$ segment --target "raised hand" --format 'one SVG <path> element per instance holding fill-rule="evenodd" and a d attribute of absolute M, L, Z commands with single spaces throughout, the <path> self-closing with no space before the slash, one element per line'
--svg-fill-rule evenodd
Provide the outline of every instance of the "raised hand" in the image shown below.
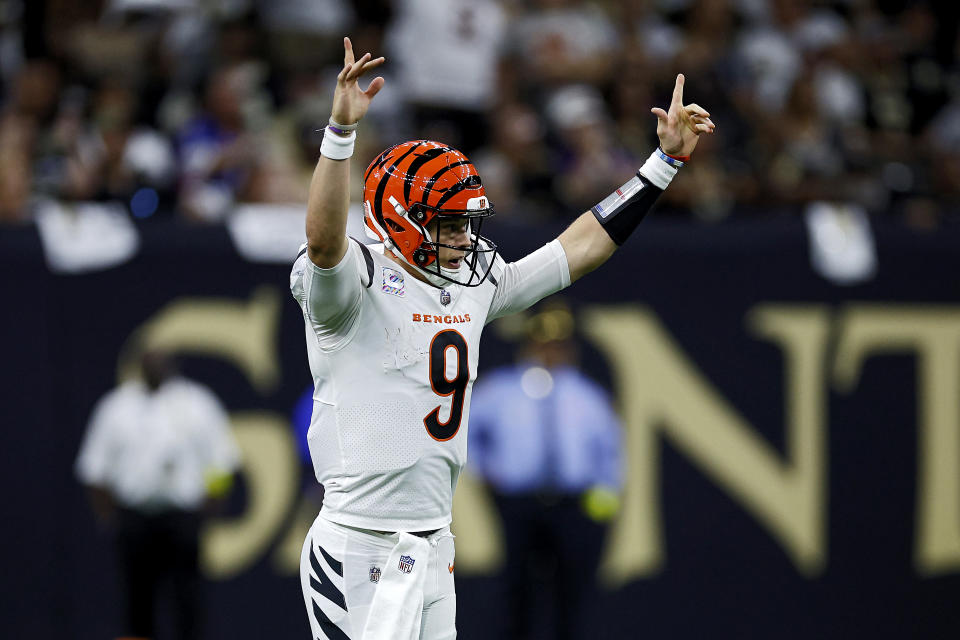
<path fill-rule="evenodd" d="M 669 110 L 665 111 L 656 107 L 650 110 L 658 117 L 657 132 L 663 152 L 672 156 L 689 156 L 695 148 L 701 134 L 706 133 L 713 133 L 715 126 L 709 117 L 709 113 L 697 104 L 683 105 L 683 88 L 685 79 L 683 74 L 678 74 Z"/>
<path fill-rule="evenodd" d="M 344 37 L 344 67 L 338 75 L 331 116 L 334 121 L 340 124 L 349 125 L 356 123 L 365 115 L 373 98 L 384 85 L 383 77 L 376 77 L 369 84 L 365 91 L 360 88 L 358 80 L 366 72 L 379 66 L 386 60 L 382 57 L 371 59 L 371 53 L 364 54 L 359 60 L 355 60 L 350 38 Z"/>

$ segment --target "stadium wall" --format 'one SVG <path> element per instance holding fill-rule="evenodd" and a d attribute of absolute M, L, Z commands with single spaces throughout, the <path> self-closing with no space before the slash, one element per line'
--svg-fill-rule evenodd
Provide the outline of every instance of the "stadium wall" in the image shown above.
<path fill-rule="evenodd" d="M 625 423 L 628 476 L 622 511 L 609 533 L 600 577 L 605 593 L 597 604 L 596 637 L 952 638 L 960 623 L 960 350 L 960 228 L 924 233 L 874 222 L 876 273 L 861 284 L 838 285 L 813 270 L 808 230 L 798 218 L 699 226 L 652 220 L 610 262 L 563 294 L 577 311 L 586 371 L 611 389 Z M 316 512 L 310 467 L 301 459 L 290 422 L 294 405 L 309 383 L 301 315 L 287 292 L 288 263 L 250 260 L 227 227 L 191 227 L 160 219 L 136 228 L 136 248 L 121 264 L 72 272 L 51 261 L 50 248 L 34 227 L 0 231 L 4 426 L 2 477 L 9 510 L 3 532 L 6 563 L 0 596 L 0 637 L 104 639 L 118 634 L 119 605 L 109 533 L 99 531 L 71 468 L 93 403 L 127 374 L 144 347 L 163 344 L 179 353 L 185 373 L 214 388 L 229 409 L 245 455 L 245 471 L 225 513 L 210 522 L 204 536 L 204 567 L 211 581 L 207 606 L 211 639 L 306 637 L 309 632 L 295 573 L 302 536 Z M 468 475 L 458 491 L 455 513 L 460 638 L 492 638 L 498 625 L 494 579 L 502 553 L 499 524 L 481 486 Z M 560 228 L 500 225 L 490 229 L 508 259 L 518 258 L 556 235 Z M 483 348 L 480 371 L 511 361 L 510 323 L 490 327 Z M 549 612 L 543 613 L 542 635 L 550 632 Z"/>

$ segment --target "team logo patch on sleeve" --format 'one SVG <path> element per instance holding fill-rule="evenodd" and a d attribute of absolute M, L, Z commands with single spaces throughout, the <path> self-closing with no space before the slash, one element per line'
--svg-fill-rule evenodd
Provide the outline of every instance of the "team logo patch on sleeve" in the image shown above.
<path fill-rule="evenodd" d="M 401 297 L 405 297 L 404 280 L 403 274 L 397 270 L 387 267 L 383 267 L 382 288 L 383 292 Z"/>
<path fill-rule="evenodd" d="M 401 572 L 410 574 L 412 570 L 415 563 L 415 559 L 410 556 L 406 555 L 401 555 L 398 568 Z"/>

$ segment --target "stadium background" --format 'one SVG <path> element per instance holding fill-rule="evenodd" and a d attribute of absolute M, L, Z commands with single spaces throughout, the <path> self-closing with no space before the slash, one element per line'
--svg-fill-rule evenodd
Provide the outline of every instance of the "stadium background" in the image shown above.
<path fill-rule="evenodd" d="M 960 626 L 960 405 L 960 225 L 960 73 L 956 7 L 912 2 L 687 1 L 563 2 L 116 1 L 0 2 L 3 102 L 0 130 L 0 287 L 5 408 L 2 477 L 10 507 L 3 535 L 7 564 L 0 594 L 0 635 L 13 638 L 104 638 L 117 634 L 119 611 L 109 539 L 98 530 L 71 469 L 90 409 L 145 345 L 170 345 L 182 356 L 186 372 L 222 396 L 247 455 L 240 488 L 205 538 L 210 638 L 301 637 L 308 633 L 290 548 L 298 550 L 309 517 L 309 472 L 297 455 L 289 417 L 308 380 L 300 316 L 285 290 L 289 261 L 299 241 L 304 193 L 338 64 L 339 37 L 350 32 L 359 50 L 387 53 L 387 87 L 363 125 L 356 165 L 390 142 L 419 136 L 441 138 L 470 149 L 500 214 L 489 230 L 511 260 L 538 246 L 633 171 L 655 141 L 649 106 L 665 103 L 676 71 L 687 73 L 687 98 L 708 108 L 718 126 L 636 237 L 605 267 L 568 292 L 582 331 L 586 370 L 613 391 L 626 425 L 629 478 L 622 512 L 606 545 L 597 637 L 953 637 Z M 499 613 L 489 607 L 500 550 L 496 523 L 479 484 L 466 481 L 457 496 L 459 629 L 465 639 L 496 636 Z M 480 370 L 511 360 L 509 323 L 486 335 Z M 551 631 L 549 611 L 541 613 L 543 638 Z"/>

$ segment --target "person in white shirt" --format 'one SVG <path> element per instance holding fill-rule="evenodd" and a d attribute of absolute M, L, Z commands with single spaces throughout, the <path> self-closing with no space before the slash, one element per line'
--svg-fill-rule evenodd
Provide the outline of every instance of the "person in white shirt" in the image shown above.
<path fill-rule="evenodd" d="M 102 523 L 116 530 L 123 589 L 126 599 L 125 635 L 140 637 L 154 637 L 154 601 L 160 585 L 169 581 L 172 585 L 178 639 L 200 638 L 201 589 L 198 567 L 198 540 L 201 515 L 207 505 L 227 494 L 240 461 L 239 450 L 233 438 L 227 415 L 217 397 L 204 386 L 176 375 L 174 364 L 166 352 L 148 352 L 142 359 L 143 379 L 125 382 L 105 395 L 95 406 L 75 465 L 78 478 L 87 487 L 94 509 Z"/>
<path fill-rule="evenodd" d="M 485 115 L 496 102 L 499 65 L 504 48 L 509 19 L 500 0 L 445 0 L 441 6 L 434 0 L 393 0 L 394 17 L 386 33 L 384 44 L 396 74 L 396 84 L 413 117 L 414 124 L 420 133 L 443 131 L 445 135 L 457 137 L 456 144 L 462 150 L 469 152 L 483 144 L 488 129 Z"/>
<path fill-rule="evenodd" d="M 473 164 L 460 152 L 442 143 L 420 139 L 389 148 L 372 161 L 364 176 L 364 220 L 368 234 L 381 243 L 368 247 L 346 236 L 350 163 L 358 124 L 385 81 L 378 76 L 363 91 L 357 78 L 385 61 L 366 54 L 356 61 L 348 38 L 344 39 L 345 59 L 334 96 L 332 111 L 311 185 L 306 222 L 307 239 L 293 265 L 290 284 L 304 317 L 309 364 L 315 385 L 313 413 L 307 439 L 317 479 L 326 488 L 323 507 L 307 535 L 301 558 L 301 585 L 313 637 L 334 640 L 435 640 L 455 638 L 454 544 L 449 528 L 453 493 L 465 460 L 470 396 L 477 369 L 480 332 L 488 321 L 526 308 L 599 266 L 625 241 L 695 147 L 699 136 L 714 129 L 708 113 L 697 105 L 682 105 L 683 75 L 679 76 L 669 110 L 655 109 L 661 146 L 629 181 L 576 220 L 557 239 L 515 263 L 505 263 L 491 241 L 479 235 L 481 224 L 493 211 Z"/>

